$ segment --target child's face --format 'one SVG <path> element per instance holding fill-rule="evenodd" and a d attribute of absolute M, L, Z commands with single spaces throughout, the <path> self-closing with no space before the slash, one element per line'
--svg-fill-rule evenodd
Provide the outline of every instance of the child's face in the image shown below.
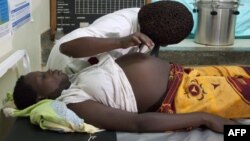
<path fill-rule="evenodd" d="M 58 94 L 58 90 L 63 90 L 69 87 L 70 83 L 67 75 L 62 72 L 57 70 L 53 71 L 50 70 L 46 72 L 32 72 L 30 73 L 25 76 L 25 80 L 27 84 L 31 85 L 32 88 L 37 92 L 38 96 L 37 98 L 38 100 L 47 98 L 48 99 L 53 99 L 57 98 L 60 94 L 60 91 Z"/>

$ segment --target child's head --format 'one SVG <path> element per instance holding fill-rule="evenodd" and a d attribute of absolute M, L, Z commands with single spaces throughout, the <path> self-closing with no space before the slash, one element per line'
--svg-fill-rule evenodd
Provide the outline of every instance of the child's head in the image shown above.
<path fill-rule="evenodd" d="M 18 109 L 23 109 L 31 105 L 36 103 L 37 95 L 36 91 L 30 86 L 32 85 L 30 85 L 25 82 L 25 78 L 26 77 L 22 76 L 17 80 L 13 95 L 14 101 L 15 104 Z"/>
<path fill-rule="evenodd" d="M 50 71 L 50 70 L 46 72 L 32 72 L 24 76 L 22 76 L 17 80 L 13 95 L 15 105 L 16 105 L 18 109 L 23 109 L 43 99 L 54 99 L 60 96 L 62 90 L 68 88 L 70 84 L 68 77 L 68 76 L 60 71 Z"/>
<path fill-rule="evenodd" d="M 151 38 L 155 43 L 155 44 L 163 46 L 165 45 L 174 44 L 178 43 L 187 37 L 191 31 L 193 27 L 193 18 L 191 13 L 182 3 L 174 1 L 160 1 L 154 3 L 148 4 L 146 5 L 141 8 L 138 14 L 138 20 L 140 27 L 141 32 L 145 34 Z"/>

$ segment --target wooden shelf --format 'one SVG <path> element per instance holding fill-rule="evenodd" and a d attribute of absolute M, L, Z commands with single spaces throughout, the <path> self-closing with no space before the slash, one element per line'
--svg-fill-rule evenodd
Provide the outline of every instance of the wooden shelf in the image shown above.
<path fill-rule="evenodd" d="M 50 0 L 50 38 L 53 42 L 55 40 L 56 26 L 57 24 L 56 17 L 57 19 L 56 15 L 56 11 L 57 7 L 56 4 L 56 0 Z"/>

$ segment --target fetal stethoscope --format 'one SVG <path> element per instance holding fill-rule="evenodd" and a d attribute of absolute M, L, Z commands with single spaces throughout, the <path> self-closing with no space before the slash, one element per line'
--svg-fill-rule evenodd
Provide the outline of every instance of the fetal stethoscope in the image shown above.
<path fill-rule="evenodd" d="M 158 57 L 159 53 L 160 47 L 159 45 L 155 45 L 151 52 L 150 53 L 151 57 L 152 56 Z"/>

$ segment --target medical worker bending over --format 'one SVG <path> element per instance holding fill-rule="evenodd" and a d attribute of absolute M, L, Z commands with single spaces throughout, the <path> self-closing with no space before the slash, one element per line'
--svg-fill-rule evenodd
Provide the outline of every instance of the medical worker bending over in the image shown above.
<path fill-rule="evenodd" d="M 151 3 L 141 8 L 129 8 L 120 10 L 106 15 L 98 19 L 92 24 L 87 27 L 77 29 L 61 38 L 55 45 L 52 50 L 48 59 L 47 66 L 48 69 L 58 69 L 68 74 L 75 73 L 88 66 L 92 63 L 96 55 L 107 51 L 112 57 L 117 58 L 125 54 L 136 52 L 147 52 L 153 49 L 154 46 L 173 44 L 180 42 L 183 39 L 180 33 L 184 35 L 188 35 L 193 26 L 193 22 L 192 15 L 184 5 L 180 3 L 172 1 L 161 1 L 159 2 Z M 170 39 L 169 36 L 173 36 Z"/>

